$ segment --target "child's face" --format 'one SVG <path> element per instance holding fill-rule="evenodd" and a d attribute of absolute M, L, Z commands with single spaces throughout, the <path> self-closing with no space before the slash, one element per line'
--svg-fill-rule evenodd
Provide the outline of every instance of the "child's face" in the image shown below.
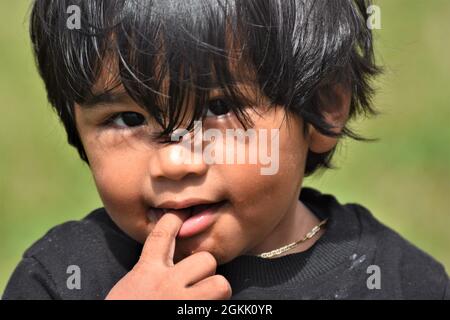
<path fill-rule="evenodd" d="M 220 263 L 224 263 L 239 255 L 247 253 L 258 253 L 258 249 L 266 248 L 270 239 L 283 239 L 283 235 L 289 232 L 289 223 L 299 206 L 298 197 L 300 191 L 308 146 L 308 135 L 304 135 L 302 121 L 295 117 L 285 118 L 285 110 L 280 107 L 265 108 L 264 100 L 259 98 L 257 109 L 260 115 L 249 111 L 256 131 L 263 129 L 279 129 L 279 141 L 277 150 L 271 150 L 279 153 L 279 167 L 276 174 L 268 175 L 261 174 L 261 168 L 267 166 L 260 163 L 232 164 L 181 163 L 177 160 L 177 144 L 159 144 L 151 140 L 148 134 L 152 122 L 147 113 L 129 98 L 125 97 L 116 103 L 87 109 L 76 104 L 75 110 L 77 126 L 99 194 L 107 211 L 118 226 L 135 240 L 143 242 L 156 223 L 147 218 L 151 208 L 169 201 L 176 203 L 195 198 L 215 202 L 226 201 L 213 215 L 212 224 L 194 235 L 178 237 L 174 260 L 180 259 L 196 251 L 210 251 Z M 221 130 L 240 127 L 237 118 L 231 114 L 224 117 L 207 117 L 203 123 L 203 130 L 214 128 Z M 131 119 L 117 118 L 114 126 L 101 125 L 113 114 L 119 112 L 133 112 L 144 116 L 149 123 L 141 126 L 126 128 L 136 115 L 132 114 Z M 253 87 L 241 85 L 248 95 L 256 95 Z"/>

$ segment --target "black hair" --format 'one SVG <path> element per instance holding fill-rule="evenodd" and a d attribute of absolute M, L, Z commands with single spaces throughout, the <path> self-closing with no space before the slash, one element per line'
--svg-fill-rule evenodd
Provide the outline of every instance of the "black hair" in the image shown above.
<path fill-rule="evenodd" d="M 193 121 L 201 117 L 209 89 L 215 84 L 221 87 L 233 104 L 232 110 L 245 127 L 250 122 L 244 107 L 249 104 L 234 85 L 241 80 L 254 81 L 271 103 L 284 106 L 288 115 L 298 116 L 325 135 L 366 140 L 345 126 L 340 134 L 333 133 L 332 126 L 324 120 L 322 94 L 331 94 L 333 85 L 340 84 L 351 90 L 350 120 L 358 115 L 373 115 L 377 113 L 371 105 L 372 88 L 371 79 L 381 71 L 375 63 L 371 30 L 366 26 L 368 1 L 362 0 L 111 0 L 34 0 L 31 16 L 30 33 L 38 68 L 45 83 L 49 101 L 55 109 L 66 129 L 69 144 L 76 147 L 82 159 L 89 163 L 77 131 L 74 116 L 74 103 L 84 105 L 100 94 L 93 89 L 107 61 L 112 61 L 116 71 L 114 83 L 106 91 L 122 85 L 131 98 L 148 111 L 162 127 L 161 137 L 173 131 L 180 123 L 183 102 L 194 91 L 195 109 L 188 128 L 192 128 Z M 322 167 L 330 168 L 334 148 L 328 152 L 319 154 L 309 151 L 306 163 L 305 176 Z M 81 29 L 67 28 L 68 7 L 76 4 L 81 10 Z M 163 80 L 169 76 L 168 98 L 161 102 Z"/>

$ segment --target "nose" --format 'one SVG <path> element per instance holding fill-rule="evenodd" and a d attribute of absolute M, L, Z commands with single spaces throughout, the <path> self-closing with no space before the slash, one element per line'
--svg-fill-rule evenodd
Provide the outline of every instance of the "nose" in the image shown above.
<path fill-rule="evenodd" d="M 207 173 L 208 167 L 203 158 L 202 153 L 194 148 L 194 152 L 188 147 L 179 143 L 175 143 L 173 144 L 165 145 L 158 149 L 150 159 L 149 167 L 150 173 L 150 177 L 153 179 L 165 178 L 171 180 L 178 181 L 189 175 L 201 176 Z"/>

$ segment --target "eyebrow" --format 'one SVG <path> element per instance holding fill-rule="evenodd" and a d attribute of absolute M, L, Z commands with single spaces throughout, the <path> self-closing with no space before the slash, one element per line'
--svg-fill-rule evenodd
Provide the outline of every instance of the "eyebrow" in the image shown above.
<path fill-rule="evenodd" d="M 95 109 L 98 107 L 105 107 L 113 105 L 126 104 L 130 103 L 132 100 L 128 94 L 124 91 L 116 92 L 106 91 L 99 93 L 95 93 L 88 97 L 80 106 L 85 109 Z M 244 81 L 237 81 L 236 83 L 239 87 L 248 83 Z M 222 89 L 219 85 L 218 87 L 211 88 L 211 90 Z"/>
<path fill-rule="evenodd" d="M 103 92 L 98 94 L 94 94 L 87 98 L 80 106 L 87 109 L 92 109 L 98 107 L 106 106 L 110 105 L 123 104 L 130 103 L 131 99 L 126 92 L 110 92 L 106 91 L 108 92 Z"/>

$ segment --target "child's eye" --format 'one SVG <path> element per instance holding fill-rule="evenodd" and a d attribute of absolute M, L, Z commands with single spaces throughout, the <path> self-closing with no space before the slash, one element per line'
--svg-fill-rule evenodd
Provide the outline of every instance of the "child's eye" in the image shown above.
<path fill-rule="evenodd" d="M 230 104 L 227 100 L 218 98 L 211 100 L 208 104 L 208 108 L 206 113 L 206 117 L 219 117 L 227 115 L 231 110 Z"/>
<path fill-rule="evenodd" d="M 121 112 L 123 113 L 119 113 L 112 117 L 111 122 L 113 124 L 119 127 L 125 128 L 141 126 L 142 125 L 146 123 L 145 117 L 141 114 L 134 112 Z"/>

